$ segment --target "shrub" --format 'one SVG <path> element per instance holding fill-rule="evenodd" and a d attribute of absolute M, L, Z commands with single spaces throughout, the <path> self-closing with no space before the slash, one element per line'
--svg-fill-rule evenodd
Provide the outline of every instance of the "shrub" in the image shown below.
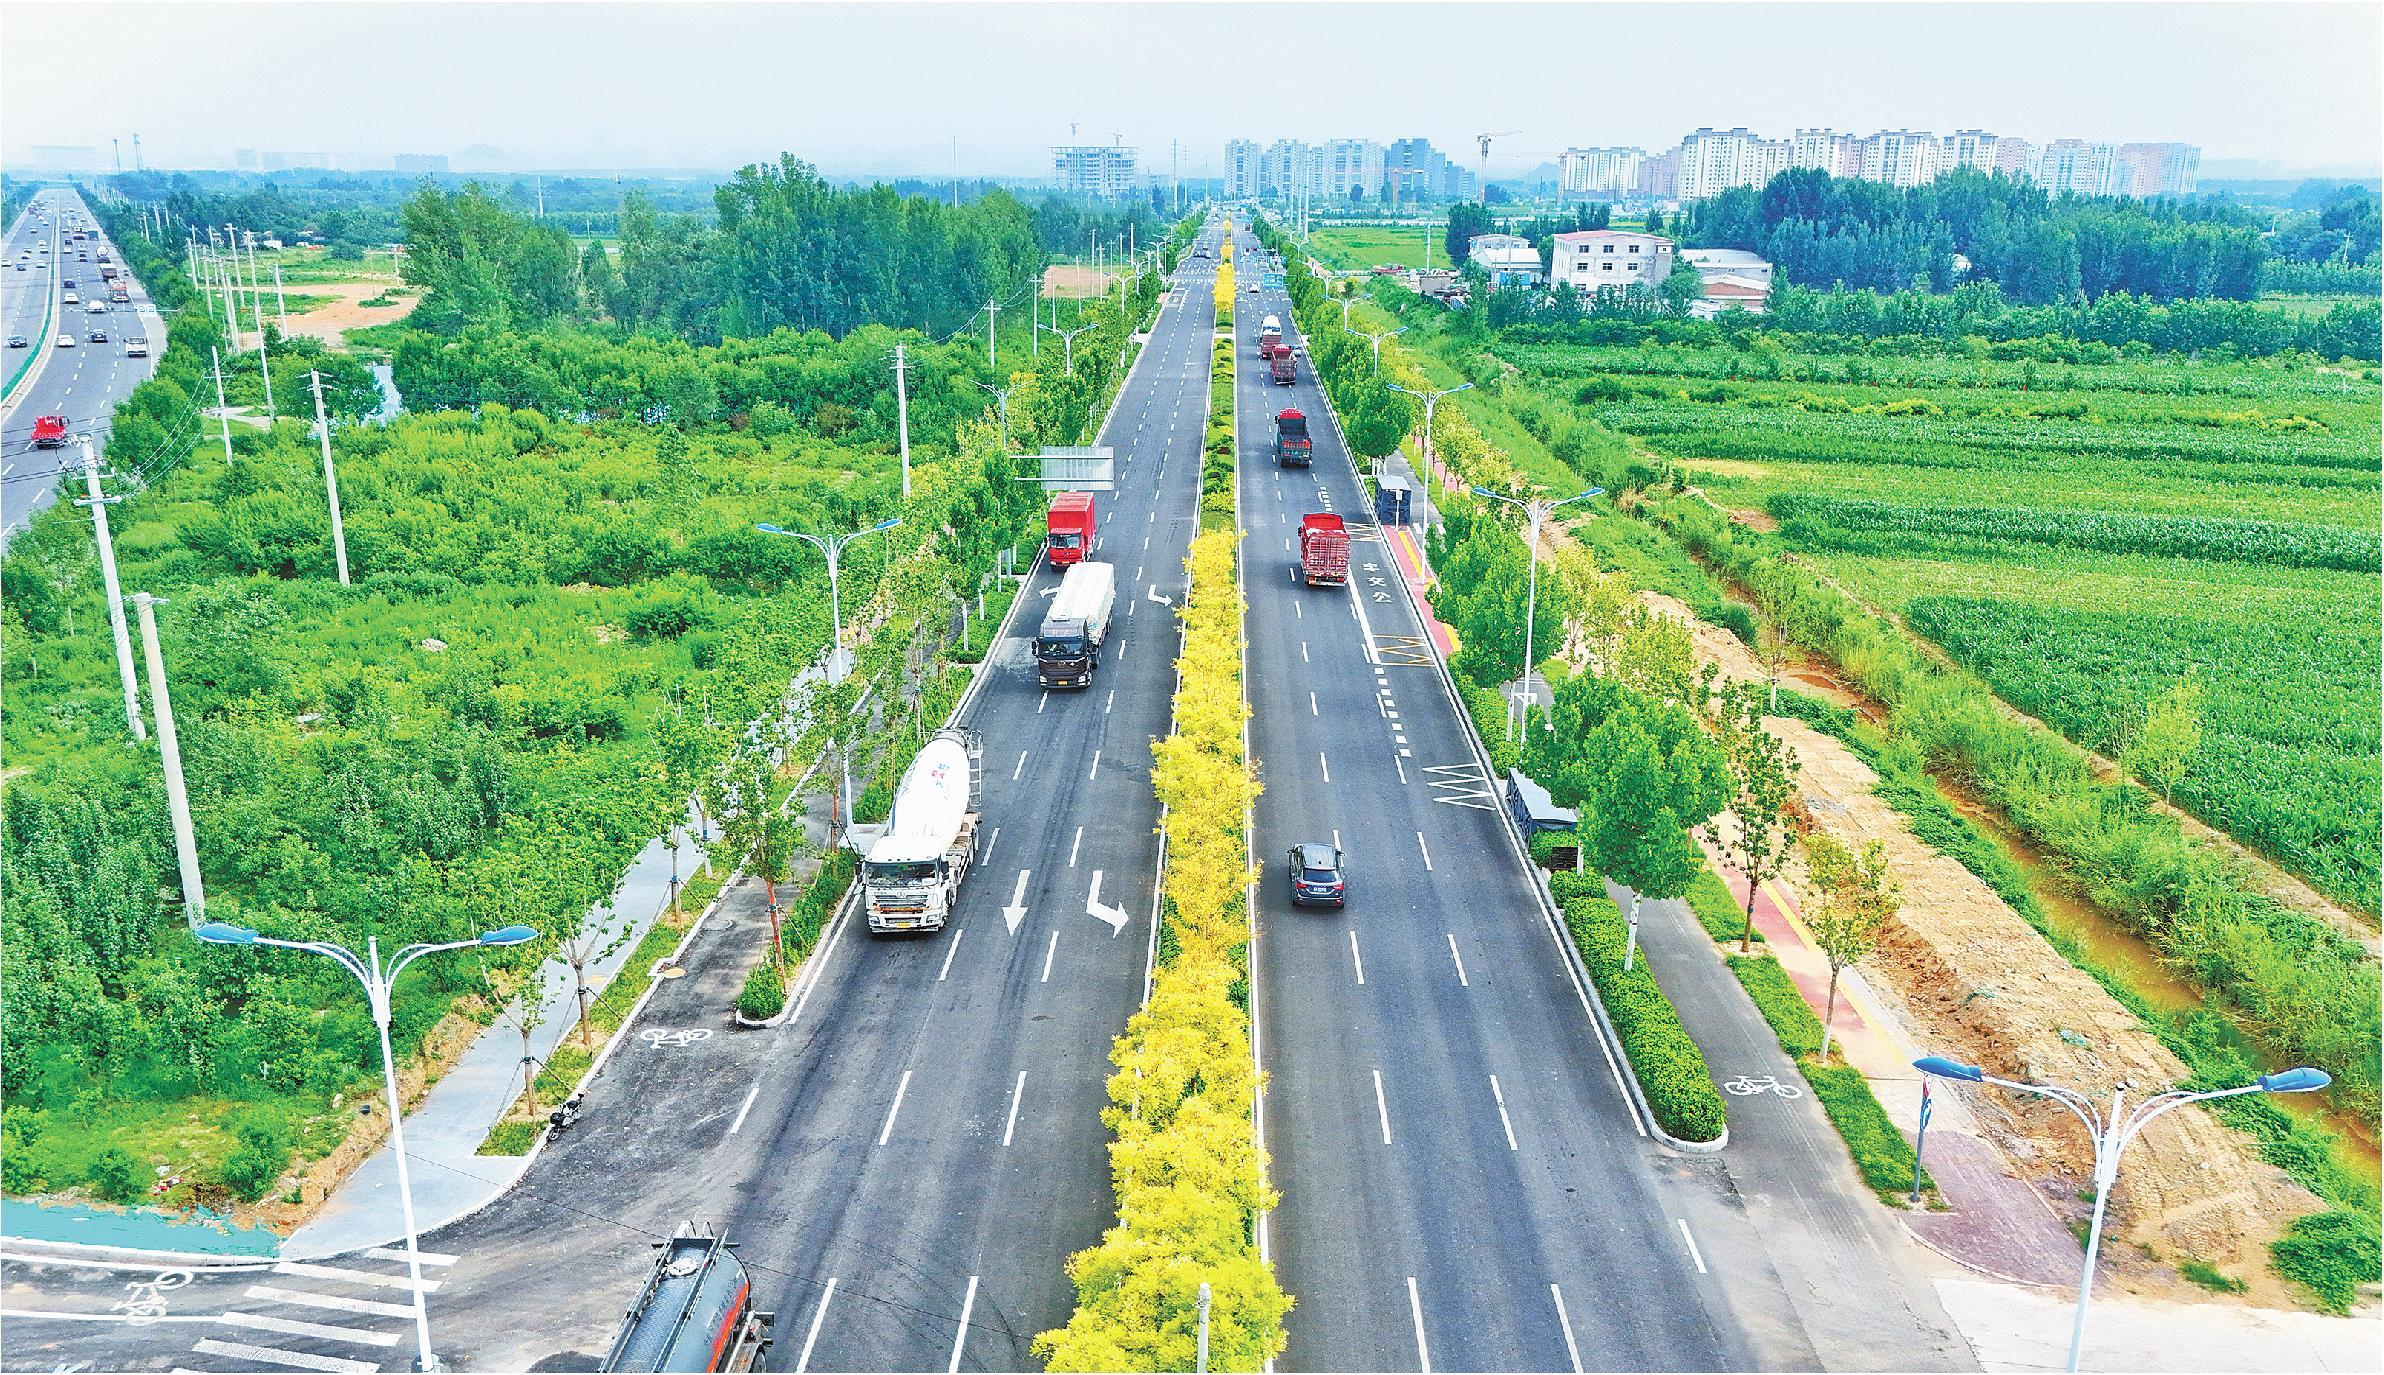
<path fill-rule="evenodd" d="M 2348 1314 L 2362 1285 L 2377 1283 L 2381 1266 L 2377 1218 L 2340 1209 L 2333 1209 L 2295 1219 L 2285 1237 L 2272 1244 L 2272 1268 L 2281 1276 L 2305 1286 L 2328 1312 Z"/>
<path fill-rule="evenodd" d="M 750 971 L 735 1004 L 737 1013 L 751 1020 L 765 1020 L 778 1014 L 785 1007 L 785 987 L 777 967 L 772 961 L 764 960 Z"/>
<path fill-rule="evenodd" d="M 1822 1035 L 1822 1024 L 1781 964 L 1769 954 L 1747 956 L 1729 955 L 1726 962 L 1775 1033 L 1782 1047 L 1794 1057 L 1817 1053 Z"/>
<path fill-rule="evenodd" d="M 1909 1193 L 1913 1179 L 1914 1155 L 1912 1147 L 1886 1115 L 1861 1071 L 1847 1065 L 1822 1065 L 1808 1058 L 1799 1058 L 1799 1068 L 1829 1118 L 1841 1135 L 1864 1182 L 1890 1203 Z M 1935 1185 L 1923 1170 L 1921 1181 L 1924 1193 L 1934 1193 Z"/>
<path fill-rule="evenodd" d="M 482 1155 L 505 1156 L 525 1156 L 534 1144 L 543 1124 L 535 1120 L 516 1118 L 509 1118 L 494 1125 L 476 1153 Z"/>
<path fill-rule="evenodd" d="M 2179 1270 L 2182 1277 L 2199 1286 L 2219 1293 L 2238 1294 L 2243 1293 L 2246 1287 L 2243 1281 L 2226 1275 L 2213 1267 L 2197 1259 L 2187 1259 L 2180 1264 Z"/>
<path fill-rule="evenodd" d="M 1642 960 L 1626 973 L 1623 969 L 1625 930 L 1622 914 L 1608 898 L 1584 895 L 1564 904 L 1567 925 L 1600 994 L 1636 1078 L 1661 1128 L 1672 1136 L 1691 1143 L 1717 1140 L 1725 1128 L 1724 1105 L 1699 1048 L 1680 1025 L 1676 1012 Z"/>
<path fill-rule="evenodd" d="M 108 1147 L 95 1154 L 87 1168 L 87 1181 L 94 1193 L 103 1200 L 124 1205 L 140 1199 L 144 1186 L 141 1166 L 128 1152 L 116 1147 Z"/>
<path fill-rule="evenodd" d="M 235 1136 L 240 1145 L 225 1159 L 221 1172 L 224 1184 L 243 1200 L 254 1202 L 263 1197 L 287 1165 L 291 1145 L 286 1131 L 278 1121 L 266 1120 L 253 1115 L 235 1126 Z"/>
<path fill-rule="evenodd" d="M 1708 870 L 1701 871 L 1690 883 L 1686 897 L 1697 920 L 1716 943 L 1735 943 L 1746 930 L 1745 913 L 1738 900 L 1718 876 Z M 1762 933 L 1758 931 L 1753 934 L 1756 942 L 1764 941 Z"/>

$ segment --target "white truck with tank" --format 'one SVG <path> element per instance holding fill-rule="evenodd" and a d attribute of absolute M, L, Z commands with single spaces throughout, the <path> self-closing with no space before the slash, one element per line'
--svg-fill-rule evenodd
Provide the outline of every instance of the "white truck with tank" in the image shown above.
<path fill-rule="evenodd" d="M 869 928 L 873 933 L 934 932 L 944 927 L 954 909 L 959 889 L 974 860 L 981 794 L 982 742 L 975 732 L 955 727 L 941 729 L 922 747 L 905 772 L 896 791 L 886 829 L 869 846 L 862 859 L 861 872 Z"/>

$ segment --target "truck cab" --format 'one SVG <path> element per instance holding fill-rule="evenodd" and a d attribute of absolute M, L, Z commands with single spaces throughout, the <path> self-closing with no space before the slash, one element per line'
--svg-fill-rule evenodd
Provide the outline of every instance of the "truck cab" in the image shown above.
<path fill-rule="evenodd" d="M 1115 590 L 1114 567 L 1108 563 L 1086 562 L 1071 566 L 1038 629 L 1034 644 L 1039 683 L 1046 688 L 1089 688 L 1097 671 L 1099 652 L 1113 617 Z"/>
<path fill-rule="evenodd" d="M 1087 559 L 1092 549 L 1097 531 L 1094 497 L 1091 492 L 1062 492 L 1054 494 L 1047 513 L 1047 557 L 1054 568 L 1064 568 Z"/>
<path fill-rule="evenodd" d="M 973 863 L 981 783 L 982 741 L 975 733 L 959 728 L 942 729 L 922 747 L 901 778 L 886 828 L 868 845 L 860 868 L 869 928 L 873 934 L 937 931 L 947 923 L 956 903 L 958 889 Z"/>
<path fill-rule="evenodd" d="M 1313 444 L 1304 414 L 1295 408 L 1288 408 L 1275 416 L 1275 458 L 1279 467 L 1310 467 L 1313 461 Z"/>
<path fill-rule="evenodd" d="M 1259 331 L 1258 356 L 1263 359 L 1271 357 L 1273 348 L 1282 343 L 1282 328 L 1279 318 L 1272 313 L 1264 317 Z"/>
<path fill-rule="evenodd" d="M 36 448 L 46 449 L 63 447 L 67 440 L 67 423 L 65 417 L 58 415 L 44 415 L 36 417 L 31 435 L 31 445 Z"/>

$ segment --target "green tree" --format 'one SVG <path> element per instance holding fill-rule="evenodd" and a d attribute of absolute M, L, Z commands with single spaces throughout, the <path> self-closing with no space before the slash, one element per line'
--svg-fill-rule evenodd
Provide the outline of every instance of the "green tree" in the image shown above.
<path fill-rule="evenodd" d="M 1719 813 L 1707 826 L 1707 838 L 1732 859 L 1746 879 L 1741 954 L 1751 952 L 1753 903 L 1760 884 L 1780 873 L 1794 845 L 1786 814 L 1796 795 L 1794 779 L 1802 765 L 1793 751 L 1763 726 L 1763 712 L 1752 684 L 1740 684 L 1724 690 L 1719 699 L 1716 734 L 1729 773 L 1728 824 Z"/>
<path fill-rule="evenodd" d="M 2147 704 L 2144 718 L 2122 760 L 2138 778 L 2157 788 L 2165 802 L 2173 800 L 2174 788 L 2186 777 L 2192 757 L 2202 744 L 2202 688 L 2197 680 L 2189 676 L 2171 685 Z"/>
<path fill-rule="evenodd" d="M 1639 907 L 1643 898 L 1680 898 L 1702 867 L 1702 859 L 1674 808 L 1680 794 L 1652 740 L 1634 730 L 1624 737 L 1601 742 L 1613 760 L 1608 784 L 1599 799 L 1590 836 L 1591 852 L 1600 871 L 1631 889 L 1625 962 L 1626 972 L 1634 960 Z"/>
<path fill-rule="evenodd" d="M 1888 875 L 1883 842 L 1872 840 L 1856 853 L 1823 832 L 1814 831 L 1805 838 L 1804 849 L 1809 872 L 1823 896 L 1819 907 L 1807 915 L 1807 924 L 1827 962 L 1830 973 L 1819 1058 L 1827 1062 L 1839 980 L 1843 970 L 1871 954 L 1900 907 L 1900 888 Z"/>

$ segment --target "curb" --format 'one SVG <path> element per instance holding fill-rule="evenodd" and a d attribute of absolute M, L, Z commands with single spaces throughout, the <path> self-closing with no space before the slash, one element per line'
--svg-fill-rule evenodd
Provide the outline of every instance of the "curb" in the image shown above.
<path fill-rule="evenodd" d="M 1593 1020 L 1593 1026 L 1625 1092 L 1637 1126 L 1663 1146 L 1686 1154 L 1715 1154 L 1727 1147 L 1728 1127 L 1712 1142 L 1689 1142 L 1668 1134 L 1658 1125 L 1635 1069 L 1623 1074 L 1619 1068 L 1631 1063 L 1577 948 L 1573 945 L 1538 867 L 1532 861 L 1510 813 L 1503 804 L 1497 808 L 1501 832 L 1528 878 L 1545 926 L 1562 953 L 1570 976 Z M 1495 765 L 1455 685 L 1438 644 L 1428 635 L 1435 672 L 1487 783 L 1496 784 Z M 1363 489 L 1327 385 L 1319 374 L 1315 386 L 1343 452 L 1343 462 Z M 1424 610 L 1417 605 L 1414 591 L 1404 576 L 1395 579 L 1420 627 Z"/>
<path fill-rule="evenodd" d="M 226 1272 L 268 1269 L 280 1262 L 280 1253 L 269 1256 L 234 1256 L 212 1252 L 192 1252 L 115 1247 L 85 1243 L 0 1237 L 0 1244 L 8 1248 L 0 1253 L 0 1260 L 23 1264 L 64 1265 L 91 1268 L 155 1269 L 164 1268 Z M 64 1255 L 39 1254 L 47 1249 L 69 1253 Z"/>

